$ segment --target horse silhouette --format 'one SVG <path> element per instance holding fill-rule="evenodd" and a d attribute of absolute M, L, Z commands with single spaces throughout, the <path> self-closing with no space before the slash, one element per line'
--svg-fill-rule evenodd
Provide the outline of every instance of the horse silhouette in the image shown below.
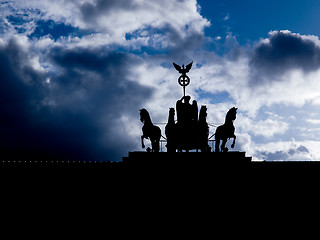
<path fill-rule="evenodd" d="M 141 136 L 141 140 L 142 148 L 146 148 L 145 147 L 143 139 L 145 139 L 143 138 L 150 139 L 152 148 L 152 152 L 159 152 L 160 147 L 161 129 L 157 126 L 153 125 L 151 118 L 147 110 L 143 108 L 144 109 L 140 109 L 140 121 L 144 124 L 142 128 L 143 135 Z"/>
<path fill-rule="evenodd" d="M 216 140 L 215 147 L 215 152 L 220 152 L 220 147 L 219 149 L 220 143 L 221 139 L 222 140 L 221 149 L 222 152 L 227 152 L 228 150 L 228 148 L 224 146 L 229 138 L 233 138 L 233 142 L 231 146 L 231 148 L 234 148 L 236 137 L 235 133 L 234 135 L 235 129 L 233 122 L 236 118 L 237 108 L 234 107 L 230 109 L 229 110 L 226 115 L 225 119 L 225 123 L 222 125 L 217 127 L 215 134 L 215 142 Z"/>

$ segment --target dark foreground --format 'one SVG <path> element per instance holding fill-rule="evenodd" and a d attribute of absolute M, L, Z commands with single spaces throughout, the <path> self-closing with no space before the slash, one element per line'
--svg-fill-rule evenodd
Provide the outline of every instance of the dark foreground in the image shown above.
<path fill-rule="evenodd" d="M 123 157 L 123 162 L 126 166 L 136 168 L 142 168 L 146 167 L 157 168 L 204 168 L 218 166 L 249 166 L 253 158 L 245 156 L 245 152 L 237 152 L 219 153 L 211 152 L 207 153 L 199 152 L 191 152 L 171 153 L 161 152 L 157 153 L 137 152 L 129 152 L 128 157 Z"/>
<path fill-rule="evenodd" d="M 252 157 L 248 157 L 245 152 L 239 152 L 217 153 L 213 152 L 207 153 L 196 152 L 184 153 L 172 153 L 174 154 L 161 153 L 129 152 L 128 157 L 123 157 L 123 165 L 130 169 L 143 170 L 149 169 L 154 171 L 158 170 L 164 172 L 169 171 L 173 171 L 177 172 L 182 171 L 194 172 L 202 174 L 221 176 L 221 175 L 230 176 L 252 177 L 256 178 L 265 177 L 271 180 L 277 177 L 283 177 L 288 176 L 303 180 L 307 177 L 315 177 L 320 179 L 320 161 L 252 161 Z"/>
<path fill-rule="evenodd" d="M 221 199 L 227 196 L 232 200 L 241 199 L 250 195 L 250 201 L 260 202 L 265 198 L 273 197 L 272 201 L 278 200 L 281 195 L 293 194 L 298 197 L 306 197 L 306 189 L 311 189 L 311 193 L 317 194 L 320 182 L 320 162 L 255 162 L 243 152 L 213 153 L 198 153 L 194 152 L 169 154 L 165 153 L 129 152 L 128 156 L 124 157 L 122 162 L 90 162 L 49 160 L 31 161 L 26 160 L 0 161 L 0 177 L 5 184 L 16 182 L 14 189 L 22 184 L 27 190 L 31 186 L 46 185 L 46 189 L 66 189 L 71 192 L 75 189 L 89 189 L 90 194 L 85 196 L 91 196 L 91 189 L 98 189 L 99 193 L 114 197 L 113 189 L 128 194 L 125 199 L 135 199 L 139 194 L 148 195 L 151 191 L 158 196 L 160 192 L 164 196 L 181 194 L 190 197 L 197 197 L 204 193 L 207 198 Z"/>
<path fill-rule="evenodd" d="M 319 174 L 320 177 L 320 161 L 296 161 L 278 162 L 264 161 L 258 162 L 252 161 L 252 157 L 246 156 L 246 152 L 239 152 L 217 153 L 213 152 L 207 153 L 196 152 L 168 153 L 164 152 L 154 153 L 140 152 L 131 152 L 119 162 L 103 161 L 79 161 L 57 160 L 36 160 L 36 161 L 25 159 L 9 160 L 0 160 L 0 169 L 19 168 L 47 168 L 52 169 L 56 168 L 77 169 L 97 169 L 101 170 L 118 169 L 141 171 L 177 171 L 181 170 L 214 171 L 220 171 L 224 172 L 228 171 L 239 172 L 252 172 L 267 173 L 271 175 L 274 173 L 294 173 L 301 174 L 307 171 Z"/>

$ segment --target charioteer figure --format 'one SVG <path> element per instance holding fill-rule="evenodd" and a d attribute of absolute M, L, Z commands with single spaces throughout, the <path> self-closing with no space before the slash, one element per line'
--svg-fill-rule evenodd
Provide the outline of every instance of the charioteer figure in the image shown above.
<path fill-rule="evenodd" d="M 190 96 L 184 96 L 179 100 L 178 100 L 176 104 L 177 114 L 177 119 L 178 123 L 185 124 L 189 124 L 193 122 L 197 122 L 198 120 L 198 108 L 197 103 L 194 99 L 192 104 L 189 103 L 191 98 Z"/>

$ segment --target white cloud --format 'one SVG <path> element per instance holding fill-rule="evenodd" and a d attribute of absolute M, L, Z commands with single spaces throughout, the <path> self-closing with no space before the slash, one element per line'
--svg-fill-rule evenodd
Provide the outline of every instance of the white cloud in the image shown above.
<path fill-rule="evenodd" d="M 260 120 L 245 118 L 243 115 L 238 121 L 239 127 L 243 128 L 242 132 L 248 132 L 254 135 L 255 136 L 262 136 L 266 138 L 270 138 L 277 134 L 284 134 L 289 128 L 288 123 L 281 121 L 272 119 Z"/>
<path fill-rule="evenodd" d="M 315 141 L 296 141 L 293 139 L 290 141 L 276 141 L 262 144 L 258 144 L 253 142 L 251 144 L 251 150 L 254 156 L 254 160 L 285 161 L 294 161 L 298 160 L 302 161 L 309 160 L 320 160 L 319 142 Z"/>
<path fill-rule="evenodd" d="M 305 121 L 312 124 L 316 125 L 320 125 L 320 119 L 306 119 Z"/>
<path fill-rule="evenodd" d="M 97 33 L 102 35 L 95 36 L 94 40 L 98 39 L 98 43 L 105 39 L 104 44 L 108 44 L 112 43 L 126 45 L 126 41 L 125 34 L 135 34 L 135 31 L 142 29 L 149 34 L 141 33 L 133 37 L 138 41 L 144 45 L 146 41 L 157 41 L 158 37 L 151 37 L 155 35 L 154 29 L 161 31 L 165 35 L 172 32 L 182 39 L 198 34 L 202 35 L 204 28 L 210 25 L 209 21 L 200 15 L 196 0 L 187 0 L 183 1 L 173 0 L 156 1 L 142 0 L 109 1 L 93 0 L 74 1 L 60 0 L 55 1 L 45 0 L 41 1 L 35 0 L 26 1 L 19 0 L 10 2 L 10 4 L 19 11 L 19 9 L 37 9 L 41 10 L 41 18 L 52 19 L 58 22 L 63 22 L 82 29 L 90 29 L 94 30 L 93 36 Z M 167 37 L 165 45 L 169 45 L 173 43 L 172 35 L 169 40 Z M 82 45 L 90 42 L 90 39 L 84 37 Z"/>

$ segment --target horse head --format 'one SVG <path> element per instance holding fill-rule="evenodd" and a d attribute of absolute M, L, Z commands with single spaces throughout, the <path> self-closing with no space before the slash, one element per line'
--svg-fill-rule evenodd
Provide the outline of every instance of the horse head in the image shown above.
<path fill-rule="evenodd" d="M 239 109 L 234 107 L 230 109 L 229 110 L 227 113 L 226 118 L 226 122 L 230 121 L 234 121 L 236 119 L 237 109 Z"/>
<path fill-rule="evenodd" d="M 144 107 L 143 109 L 138 110 L 140 111 L 140 121 L 143 123 L 149 120 L 151 121 L 150 116 L 148 112 Z"/>

